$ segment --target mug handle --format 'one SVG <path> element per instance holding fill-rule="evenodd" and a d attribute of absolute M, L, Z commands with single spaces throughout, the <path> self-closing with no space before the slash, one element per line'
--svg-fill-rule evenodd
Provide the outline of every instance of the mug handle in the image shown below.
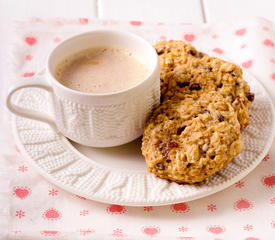
<path fill-rule="evenodd" d="M 38 111 L 26 109 L 22 107 L 18 106 L 11 101 L 13 95 L 19 90 L 25 88 L 39 88 L 48 91 L 51 95 L 53 94 L 53 90 L 51 86 L 47 83 L 44 81 L 42 82 L 43 77 L 45 70 L 43 70 L 34 76 L 30 78 L 15 82 L 9 89 L 6 101 L 6 105 L 9 110 L 13 113 L 22 117 L 28 118 L 44 122 L 48 124 L 52 127 L 52 129 L 58 132 L 58 130 L 55 122 L 53 118 L 47 114 L 38 112 Z"/>

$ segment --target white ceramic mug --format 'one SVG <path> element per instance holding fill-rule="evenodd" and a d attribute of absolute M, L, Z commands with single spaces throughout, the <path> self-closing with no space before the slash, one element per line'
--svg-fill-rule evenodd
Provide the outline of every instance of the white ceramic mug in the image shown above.
<path fill-rule="evenodd" d="M 10 111 L 20 116 L 48 123 L 53 129 L 57 130 L 70 139 L 84 145 L 96 147 L 108 147 L 120 145 L 134 140 L 142 134 L 145 122 L 154 107 L 159 104 L 160 94 L 160 80 L 157 54 L 152 46 L 143 39 L 136 35 L 124 31 L 102 30 L 98 30 L 74 36 L 62 42 L 50 53 L 46 66 L 45 73 L 41 73 L 33 77 L 19 81 L 9 91 L 6 104 Z M 100 46 L 112 46 L 123 47 L 131 49 L 139 54 L 145 62 L 151 72 L 149 76 L 137 85 L 119 92 L 99 94 L 93 94 L 75 91 L 66 87 L 56 80 L 53 73 L 57 64 L 67 56 L 86 48 L 98 47 Z M 24 88 L 40 88 L 46 90 L 52 95 L 54 115 L 54 118 L 41 112 L 27 110 L 18 106 L 11 101 L 12 95 L 17 91 Z"/>

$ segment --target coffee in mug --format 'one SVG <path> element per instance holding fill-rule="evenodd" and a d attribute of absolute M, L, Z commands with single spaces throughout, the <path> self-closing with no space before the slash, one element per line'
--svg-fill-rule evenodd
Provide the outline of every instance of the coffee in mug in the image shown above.
<path fill-rule="evenodd" d="M 34 76 L 17 82 L 10 89 L 6 101 L 8 109 L 19 116 L 41 121 L 50 125 L 53 130 L 80 144 L 95 147 L 112 147 L 127 143 L 141 136 L 145 123 L 152 111 L 160 103 L 160 77 L 157 54 L 152 45 L 136 35 L 127 32 L 115 30 L 98 30 L 75 35 L 57 45 L 49 55 L 45 69 Z M 38 88 L 42 91 L 47 91 L 51 105 L 51 110 L 47 113 L 29 108 L 22 107 L 12 100 L 16 92 L 26 88 Z"/>
<path fill-rule="evenodd" d="M 55 78 L 63 85 L 74 90 L 87 93 L 107 93 L 116 92 L 133 87 L 146 79 L 150 73 L 148 68 L 142 61 L 140 56 L 132 50 L 119 47 L 105 46 L 107 47 L 102 47 L 90 48 L 82 50 L 66 57 L 55 67 Z"/>

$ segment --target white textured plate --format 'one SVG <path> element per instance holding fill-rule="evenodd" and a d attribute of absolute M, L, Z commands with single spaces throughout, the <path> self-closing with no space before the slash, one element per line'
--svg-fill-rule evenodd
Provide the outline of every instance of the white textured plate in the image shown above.
<path fill-rule="evenodd" d="M 90 199 L 102 202 L 133 206 L 163 205 L 197 199 L 221 190 L 231 185 L 245 176 L 259 164 L 271 145 L 274 132 L 274 115 L 272 103 L 265 90 L 252 76 L 244 72 L 244 78 L 249 84 L 255 95 L 255 100 L 250 109 L 251 123 L 244 131 L 244 150 L 227 166 L 201 184 L 181 185 L 157 178 L 152 174 L 146 173 L 146 166 L 140 150 L 140 140 L 118 147 L 102 149 L 85 147 L 69 142 L 66 138 L 55 133 L 48 125 L 41 122 L 13 116 L 13 126 L 16 138 L 20 149 L 27 157 L 32 165 L 48 180 L 61 188 Z M 35 89 L 23 89 L 18 96 L 17 102 L 20 106 L 45 112 L 50 112 L 49 97 L 43 90 Z"/>

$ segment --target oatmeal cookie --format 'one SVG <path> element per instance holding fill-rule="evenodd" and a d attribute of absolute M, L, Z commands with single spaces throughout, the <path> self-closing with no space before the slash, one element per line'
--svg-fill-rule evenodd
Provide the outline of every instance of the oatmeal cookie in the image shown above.
<path fill-rule="evenodd" d="M 145 157 L 148 171 L 153 173 L 160 177 L 181 183 L 194 183 L 203 181 L 206 178 L 214 174 L 225 166 L 237 155 L 243 150 L 243 141 L 237 115 L 230 103 L 225 100 L 223 96 L 214 91 L 197 95 L 190 95 L 186 94 L 184 98 L 176 98 L 166 99 L 159 107 L 155 109 L 145 128 L 142 141 L 142 152 Z"/>
<path fill-rule="evenodd" d="M 249 125 L 249 107 L 254 98 L 254 94 L 250 92 L 250 89 L 248 85 L 242 77 L 242 69 L 235 64 L 213 57 L 211 57 L 204 53 L 197 51 L 192 45 L 179 41 L 160 41 L 155 46 L 156 51 L 159 56 L 159 61 L 161 76 L 161 90 L 162 100 L 177 95 L 194 94 L 199 96 L 202 92 L 213 91 L 218 91 L 227 101 L 232 103 L 232 105 L 235 110 L 242 129 Z"/>

